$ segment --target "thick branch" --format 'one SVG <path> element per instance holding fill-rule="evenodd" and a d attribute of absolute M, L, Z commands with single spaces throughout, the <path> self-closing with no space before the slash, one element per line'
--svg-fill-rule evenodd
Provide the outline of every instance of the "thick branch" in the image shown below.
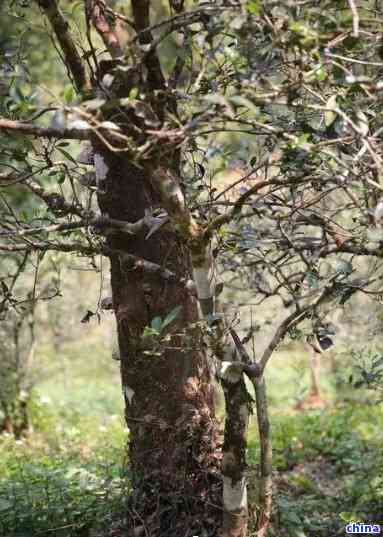
<path fill-rule="evenodd" d="M 159 278 L 171 284 L 180 285 L 186 288 L 193 296 L 195 291 L 193 281 L 185 278 L 180 278 L 173 272 L 158 264 L 137 256 L 132 255 L 120 250 L 112 249 L 104 245 L 99 252 L 108 257 L 115 256 L 119 256 L 121 264 L 123 270 L 128 272 L 133 271 L 142 272 L 150 276 Z"/>
<path fill-rule="evenodd" d="M 150 44 L 153 40 L 152 34 L 148 29 L 150 26 L 150 0 L 133 0 L 131 1 L 135 27 L 138 33 L 139 44 L 146 45 Z M 165 82 L 161 67 L 156 50 L 151 50 L 149 54 L 145 55 L 145 61 L 148 72 L 148 81 L 149 85 L 152 90 L 157 89 L 164 88 Z"/>
<path fill-rule="evenodd" d="M 105 13 L 107 9 L 104 1 L 100 0 L 89 0 L 89 9 L 93 23 L 109 52 L 113 58 L 117 58 L 123 56 L 123 53 L 119 39 L 115 30 L 111 26 Z"/>
<path fill-rule="evenodd" d="M 283 339 L 287 333 L 289 329 L 305 318 L 313 306 L 309 305 L 301 311 L 295 311 L 285 318 L 282 322 L 278 327 L 271 341 L 268 345 L 264 351 L 260 361 L 260 365 L 261 373 L 263 373 L 268 362 L 272 355 L 274 351 Z"/>
<path fill-rule="evenodd" d="M 60 216 L 68 214 L 73 214 L 82 217 L 86 216 L 87 214 L 85 210 L 81 205 L 68 203 L 64 197 L 60 194 L 51 192 L 47 192 L 39 183 L 31 179 L 25 179 L 21 184 L 26 186 L 30 190 L 37 196 L 44 201 L 51 211 L 55 214 L 59 214 Z"/>
<path fill-rule="evenodd" d="M 272 450 L 271 443 L 265 380 L 262 370 L 258 363 L 252 362 L 243 344 L 234 329 L 230 327 L 230 332 L 236 347 L 238 353 L 242 361 L 243 371 L 247 373 L 253 384 L 256 397 L 257 414 L 258 428 L 261 448 L 260 463 L 260 494 L 259 503 L 260 511 L 257 522 L 257 528 L 259 532 L 259 536 L 265 536 L 268 528 L 271 514 L 272 500 Z M 275 342 L 284 336 L 282 329 L 275 338 Z M 290 323 L 282 324 L 284 326 L 289 327 Z"/>
<path fill-rule="evenodd" d="M 170 283 L 178 283 L 182 281 L 177 278 L 176 274 L 163 267 L 160 265 L 127 253 L 121 252 L 119 255 L 122 264 L 123 270 L 128 271 L 134 271 L 143 272 L 149 275 L 155 276 Z M 104 249 L 105 254 L 110 250 Z M 114 254 L 113 249 L 110 253 Z"/>
<path fill-rule="evenodd" d="M 60 209 L 61 213 L 71 213 L 82 217 L 81 221 L 57 223 L 46 226 L 19 228 L 11 230 L 0 231 L 0 236 L 17 238 L 35 234 L 59 232 L 64 231 L 71 231 L 90 226 L 93 227 L 103 235 L 106 235 L 117 231 L 131 235 L 136 235 L 146 229 L 149 229 L 148 237 L 153 234 L 153 220 L 156 231 L 159 225 L 163 224 L 164 220 L 153 217 L 149 215 L 133 223 L 109 218 L 103 216 L 94 218 L 92 212 L 87 213 L 84 209 L 68 204 L 63 197 L 58 194 L 47 193 L 38 185 L 34 183 L 32 189 L 47 203 L 50 208 L 56 212 Z"/>
<path fill-rule="evenodd" d="M 164 208 L 173 222 L 175 227 L 185 240 L 191 241 L 196 240 L 202 237 L 200 228 L 193 218 L 186 204 L 185 199 L 180 184 L 180 180 L 169 168 L 159 167 L 152 174 L 152 182 L 161 197 L 162 204 Z"/>
<path fill-rule="evenodd" d="M 44 11 L 54 31 L 64 56 L 65 62 L 74 80 L 77 89 L 79 93 L 88 93 L 91 89 L 89 80 L 87 77 L 84 64 L 75 45 L 69 30 L 69 23 L 66 21 L 55 0 L 37 0 L 39 5 Z"/>
<path fill-rule="evenodd" d="M 89 138 L 91 133 L 91 129 L 66 128 L 62 129 L 51 127 L 42 127 L 34 124 L 0 118 L 0 130 L 9 130 L 33 136 L 49 138 L 68 139 L 85 140 Z"/>
<path fill-rule="evenodd" d="M 186 204 L 185 199 L 180 184 L 179 178 L 169 169 L 158 167 L 152 175 L 152 181 L 159 193 L 161 197 L 163 207 L 165 208 L 174 227 L 189 244 L 190 248 L 193 270 L 193 276 L 196 286 L 197 294 L 203 315 L 214 314 L 214 294 L 213 261 L 210 248 L 209 239 L 204 236 L 204 229 L 195 220 Z"/>
<path fill-rule="evenodd" d="M 260 443 L 260 476 L 259 499 L 259 506 L 260 508 L 257 521 L 257 536 L 262 537 L 266 536 L 270 521 L 272 506 L 272 449 L 266 388 L 265 377 L 263 377 L 253 380 L 256 398 L 257 418 Z"/>
<path fill-rule="evenodd" d="M 22 237 L 39 233 L 51 233 L 56 232 L 77 230 L 78 229 L 86 226 L 86 223 L 82 222 L 69 222 L 67 223 L 53 224 L 49 226 L 43 226 L 17 229 L 10 231 L 0 231 L 0 236 L 11 237 Z"/>
<path fill-rule="evenodd" d="M 176 274 L 158 264 L 149 261 L 140 257 L 129 254 L 123 251 L 112 249 L 101 244 L 93 246 L 86 245 L 78 242 L 66 243 L 55 243 L 48 241 L 33 241 L 29 239 L 24 244 L 4 244 L 0 243 L 0 251 L 9 252 L 36 251 L 50 251 L 75 252 L 88 256 L 99 254 L 109 257 L 114 256 L 119 256 L 122 264 L 123 270 L 142 272 L 153 277 L 159 278 L 173 284 L 184 286 L 190 293 L 194 294 L 194 289 L 193 282 L 184 278 L 178 278 Z M 77 226 L 74 223 L 72 227 Z"/>
<path fill-rule="evenodd" d="M 208 14 L 224 11 L 230 9 L 238 9 L 239 6 L 220 6 L 206 5 L 197 9 L 178 14 L 170 18 L 162 20 L 158 23 L 138 29 L 138 33 L 133 40 L 139 39 L 142 33 L 155 30 L 170 25 L 173 31 L 194 23 L 202 19 Z"/>
<path fill-rule="evenodd" d="M 250 359 L 246 349 L 243 344 L 235 330 L 231 327 L 229 330 L 234 342 L 238 356 L 241 358 L 241 362 L 235 362 L 237 363 L 241 363 L 243 367 L 243 371 L 247 374 L 247 376 L 251 379 L 260 375 L 261 377 L 262 371 L 258 363 Z"/>
<path fill-rule="evenodd" d="M 86 256 L 91 256 L 97 253 L 100 253 L 98 248 L 89 246 L 79 243 L 57 243 L 37 241 L 31 241 L 29 240 L 23 244 L 0 244 L 0 251 L 10 252 L 33 251 L 52 251 L 73 252 L 77 252 L 82 254 Z"/>

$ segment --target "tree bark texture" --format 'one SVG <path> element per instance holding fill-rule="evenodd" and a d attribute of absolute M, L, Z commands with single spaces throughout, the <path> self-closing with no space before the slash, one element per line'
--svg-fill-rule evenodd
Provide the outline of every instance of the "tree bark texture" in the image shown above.
<path fill-rule="evenodd" d="M 260 441 L 260 470 L 259 493 L 259 506 L 260 508 L 257 519 L 257 537 L 266 537 L 270 522 L 272 506 L 272 448 L 270 430 L 270 425 L 268 411 L 268 406 L 266 390 L 266 385 L 264 375 L 259 378 L 255 379 L 253 383 L 255 391 L 256 399 L 258 429 Z"/>
<path fill-rule="evenodd" d="M 113 305 L 117 322 L 122 384 L 126 407 L 126 419 L 129 429 L 129 459 L 132 482 L 139 499 L 134 507 L 143 519 L 150 520 L 150 535 L 169 536 L 201 535 L 203 531 L 212 531 L 220 517 L 220 510 L 209 505 L 219 503 L 220 486 L 217 474 L 217 439 L 211 374 L 201 338 L 191 324 L 199 321 L 197 300 L 179 280 L 192 278 L 189 248 L 175 232 L 164 227 L 148 238 L 145 229 L 135 235 L 119 232 L 109 236 Z M 146 172 L 130 163 L 124 155 L 113 153 L 94 141 L 96 173 L 99 191 L 99 203 L 102 213 L 112 218 L 134 222 L 143 218 L 146 212 L 159 207 L 159 197 L 151 185 L 151 179 Z M 176 306 L 181 306 L 181 310 L 173 323 L 167 329 L 169 341 L 161 342 L 158 338 L 144 337 L 144 331 L 155 317 L 165 318 Z M 125 252 L 165 267 L 177 275 L 175 282 L 167 281 L 126 262 L 120 252 Z M 137 522 L 131 516 L 131 527 Z"/>
<path fill-rule="evenodd" d="M 223 524 L 223 537 L 247 537 L 248 513 L 247 486 L 245 473 L 246 467 L 246 450 L 250 403 L 250 398 L 247 391 L 243 374 L 241 373 L 236 381 L 221 380 L 225 396 L 226 415 L 225 426 L 225 439 L 223 447 L 223 453 L 222 470 L 224 486 L 223 493 L 223 505 L 224 509 Z"/>

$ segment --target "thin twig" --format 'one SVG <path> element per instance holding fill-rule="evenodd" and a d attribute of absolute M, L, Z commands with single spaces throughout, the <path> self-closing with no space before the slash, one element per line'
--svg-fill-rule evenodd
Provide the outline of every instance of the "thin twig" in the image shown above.
<path fill-rule="evenodd" d="M 353 36 L 356 38 L 360 37 L 359 36 L 359 15 L 354 0 L 348 0 L 348 2 L 353 18 Z"/>

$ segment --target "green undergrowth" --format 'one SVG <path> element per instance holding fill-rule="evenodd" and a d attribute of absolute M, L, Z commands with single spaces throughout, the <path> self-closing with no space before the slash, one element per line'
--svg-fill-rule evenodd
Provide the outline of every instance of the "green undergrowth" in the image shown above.
<path fill-rule="evenodd" d="M 0 437 L 0 535 L 6 537 L 27 537 L 42 535 L 65 537 L 95 535 L 104 535 L 123 507 L 124 500 L 127 496 L 129 484 L 124 467 L 125 448 L 128 436 L 122 417 L 122 398 L 119 381 L 118 364 L 110 359 L 103 348 L 91 342 L 65 344 L 60 351 L 60 364 L 54 362 L 53 349 L 43 345 L 39 350 L 49 372 L 36 387 L 31 408 L 33 432 L 25 439 L 20 440 L 4 435 Z"/>
<path fill-rule="evenodd" d="M 36 387 L 32 409 L 33 432 L 27 439 L 19 440 L 3 435 L 0 439 L 0 535 L 5 537 L 74 536 L 103 537 L 122 534 L 113 530 L 115 522 L 124 512 L 124 503 L 129 494 L 129 477 L 123 469 L 128 433 L 124 426 L 122 400 L 119 380 L 118 363 L 108 358 L 110 354 L 96 341 L 67 343 L 60 351 L 60 363 L 45 376 Z M 280 352 L 271 366 L 268 375 L 274 458 L 274 509 L 269 537 L 333 537 L 344 534 L 344 526 L 351 520 L 382 522 L 383 504 L 383 406 L 363 403 L 356 397 L 345 402 L 344 394 L 337 397 L 334 382 L 325 378 L 323 387 L 327 406 L 322 410 L 294 411 L 296 401 L 307 393 L 308 375 L 301 375 L 305 365 L 303 353 Z M 250 497 L 252 504 L 256 503 L 256 480 L 259 456 L 256 422 L 253 417 L 250 431 L 249 456 Z M 53 350 L 47 345 L 39 350 L 47 364 L 54 364 Z"/>
<path fill-rule="evenodd" d="M 355 403 L 339 403 L 331 408 L 301 412 L 291 410 L 282 414 L 272 413 L 274 464 L 274 501 L 273 524 L 269 536 L 282 537 L 332 537 L 343 535 L 346 524 L 351 521 L 383 523 L 383 453 L 381 449 L 383 438 L 383 405 L 363 405 Z M 257 439 L 253 437 L 249 451 L 249 461 L 253 466 L 252 476 L 256 473 L 256 467 L 259 460 L 259 447 Z"/>

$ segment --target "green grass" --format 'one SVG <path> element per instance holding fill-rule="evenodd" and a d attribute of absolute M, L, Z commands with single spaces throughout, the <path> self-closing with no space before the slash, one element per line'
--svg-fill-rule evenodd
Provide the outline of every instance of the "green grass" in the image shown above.
<path fill-rule="evenodd" d="M 383 434 L 381 426 L 383 419 L 383 408 L 379 406 L 363 406 L 348 403 L 321 411 L 312 411 L 272 416 L 275 477 L 276 484 L 274 514 L 274 535 L 326 537 L 338 535 L 348 520 L 369 520 L 382 523 L 383 503 L 383 482 L 382 478 L 383 456 L 381 449 Z M 257 440 L 254 438 L 250 444 L 249 455 L 250 462 L 256 465 L 259 457 Z"/>
<path fill-rule="evenodd" d="M 0 535 L 8 536 L 55 535 L 59 536 L 86 535 L 89 527 L 102 529 L 110 525 L 111 517 L 121 507 L 122 499 L 126 494 L 127 480 L 122 478 L 122 471 L 127 435 L 123 420 L 122 399 L 119 381 L 118 363 L 107 357 L 109 353 L 95 342 L 66 344 L 60 351 L 60 363 L 54 362 L 53 350 L 45 345 L 39 351 L 42 362 L 47 364 L 48 373 L 36 388 L 31 410 L 34 432 L 26 439 L 17 441 L 11 437 L 4 436 L 0 438 Z"/>
<path fill-rule="evenodd" d="M 124 501 L 129 491 L 128 479 L 122 473 L 127 433 L 123 420 L 123 408 L 118 366 L 96 336 L 65 344 L 56 359 L 53 350 L 47 343 L 38 350 L 44 371 L 48 371 L 36 388 L 32 410 L 34 433 L 20 442 L 8 436 L 0 437 L 0 535 L 24 537 L 51 535 L 62 537 L 106 535 L 113 521 L 123 510 Z M 267 376 L 274 452 L 274 511 L 270 537 L 325 537 L 343 535 L 345 523 L 353 519 L 382 521 L 383 505 L 383 454 L 381 448 L 383 441 L 383 405 L 367 405 L 357 401 L 361 396 L 344 399 L 345 389 L 338 397 L 331 374 L 323 377 L 323 388 L 327 404 L 326 409 L 301 412 L 293 410 L 297 400 L 307 394 L 308 378 L 306 356 L 298 349 L 280 351 L 273 359 Z M 256 481 L 259 452 L 256 423 L 253 417 L 248 452 L 251 502 L 256 498 Z"/>

